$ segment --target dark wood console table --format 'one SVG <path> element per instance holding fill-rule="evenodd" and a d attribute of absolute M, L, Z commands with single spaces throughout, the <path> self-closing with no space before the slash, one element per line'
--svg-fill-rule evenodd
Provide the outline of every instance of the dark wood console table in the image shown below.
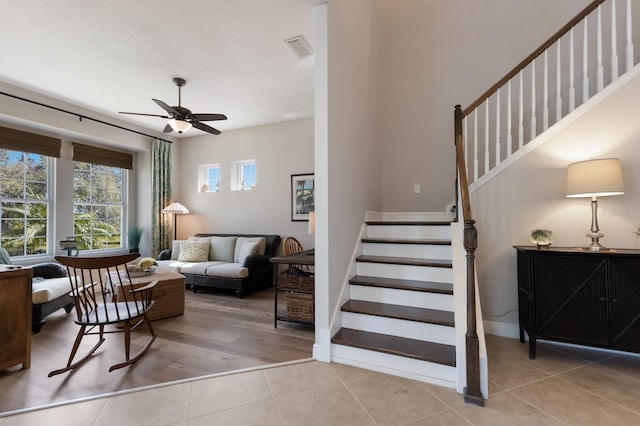
<path fill-rule="evenodd" d="M 522 246 L 513 246 L 517 251 L 517 265 L 520 341 L 524 343 L 524 330 L 529 336 L 529 359 L 536 359 L 536 338 L 632 352 L 640 352 L 640 250 L 612 249 L 608 251 L 594 252 L 574 248 Z"/>
<path fill-rule="evenodd" d="M 0 270 L 0 371 L 21 363 L 23 368 L 29 368 L 31 359 L 32 313 L 32 269 L 29 267 L 1 265 Z"/>
<path fill-rule="evenodd" d="M 278 292 L 282 291 L 309 294 L 313 297 L 312 304 L 314 301 L 315 290 L 308 290 L 291 288 L 287 287 L 286 288 L 278 286 L 278 264 L 295 265 L 302 265 L 313 266 L 315 257 L 314 254 L 314 249 L 312 249 L 284 256 L 273 257 L 269 260 L 275 264 L 273 270 L 274 300 L 274 327 L 277 327 L 277 320 L 302 323 L 313 324 L 315 321 L 303 321 L 289 317 L 285 312 L 278 312 Z"/>

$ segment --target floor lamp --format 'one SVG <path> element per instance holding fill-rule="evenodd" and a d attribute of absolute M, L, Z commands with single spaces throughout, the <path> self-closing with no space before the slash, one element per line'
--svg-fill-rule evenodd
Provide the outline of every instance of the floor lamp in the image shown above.
<path fill-rule="evenodd" d="M 189 214 L 189 210 L 178 202 L 175 201 L 169 205 L 162 210 L 162 214 L 173 214 L 174 222 L 174 241 L 177 240 L 177 215 Z"/>

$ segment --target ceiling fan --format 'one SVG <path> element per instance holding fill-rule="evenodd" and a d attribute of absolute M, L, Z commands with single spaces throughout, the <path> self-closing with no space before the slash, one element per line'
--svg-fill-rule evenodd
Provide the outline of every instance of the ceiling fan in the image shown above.
<path fill-rule="evenodd" d="M 204 121 L 211 121 L 226 120 L 227 118 L 224 114 L 202 113 L 193 113 L 188 109 L 181 106 L 181 89 L 186 83 L 185 79 L 176 77 L 171 80 L 178 86 L 178 106 L 171 106 L 160 100 L 156 99 L 152 99 L 155 103 L 168 113 L 168 115 L 148 114 L 144 113 L 120 112 L 118 113 L 126 114 L 157 117 L 169 119 L 163 130 L 167 134 L 174 130 L 181 134 L 189 130 L 192 126 L 200 130 L 216 135 L 222 133 L 218 130 L 201 122 Z"/>

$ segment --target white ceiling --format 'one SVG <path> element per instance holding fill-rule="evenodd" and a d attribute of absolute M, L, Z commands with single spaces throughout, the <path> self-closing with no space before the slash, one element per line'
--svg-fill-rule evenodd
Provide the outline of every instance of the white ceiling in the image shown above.
<path fill-rule="evenodd" d="M 119 111 L 165 114 L 151 99 L 159 99 L 172 106 L 178 104 L 178 90 L 172 81 L 172 77 L 182 77 L 188 81 L 182 89 L 182 105 L 195 113 L 222 113 L 228 115 L 228 121 L 206 122 L 222 131 L 313 116 L 313 77 L 314 57 L 299 58 L 283 40 L 302 34 L 313 47 L 313 6 L 318 0 L 55 0 L 0 0 L 3 18 L 0 27 L 0 80 L 60 99 L 158 131 L 163 129 L 166 119 L 120 115 Z M 192 129 L 182 136 L 204 135 L 200 130 Z"/>

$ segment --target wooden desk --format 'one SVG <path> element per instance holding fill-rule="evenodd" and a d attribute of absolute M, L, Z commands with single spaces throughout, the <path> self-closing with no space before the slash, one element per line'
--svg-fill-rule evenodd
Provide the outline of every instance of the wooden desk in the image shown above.
<path fill-rule="evenodd" d="M 32 308 L 32 269 L 28 267 L 20 267 L 1 265 L 0 270 L 0 371 L 18 364 L 22 364 L 23 368 L 29 368 L 31 356 L 31 338 L 32 332 L 31 328 Z"/>
<path fill-rule="evenodd" d="M 311 324 L 315 322 L 303 321 L 291 318 L 284 313 L 278 313 L 278 291 L 286 291 L 303 294 L 309 294 L 312 298 L 312 303 L 315 303 L 315 290 L 311 290 L 288 288 L 279 287 L 278 282 L 278 264 L 295 265 L 299 265 L 314 266 L 314 248 L 290 255 L 274 257 L 270 259 L 271 262 L 276 264 L 273 270 L 274 300 L 274 327 L 277 327 L 277 320 Z"/>

